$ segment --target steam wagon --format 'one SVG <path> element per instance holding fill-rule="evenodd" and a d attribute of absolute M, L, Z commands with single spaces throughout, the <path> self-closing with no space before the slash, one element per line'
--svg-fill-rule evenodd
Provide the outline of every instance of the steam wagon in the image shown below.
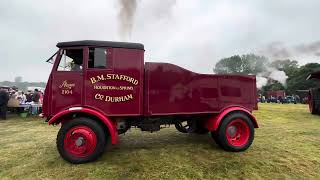
<path fill-rule="evenodd" d="M 254 137 L 254 128 L 259 128 L 256 119 L 252 114 L 252 110 L 257 109 L 256 90 L 256 81 L 255 76 L 202 74 L 195 73 L 173 64 L 156 62 L 144 62 L 144 45 L 137 43 L 132 43 L 84 40 L 84 41 L 61 42 L 56 45 L 60 49 L 46 61 L 54 64 L 47 83 L 43 105 L 43 112 L 50 125 L 62 124 L 56 139 L 58 151 L 63 159 L 72 163 L 83 163 L 95 160 L 103 153 L 109 139 L 113 145 L 118 143 L 118 135 L 124 133 L 133 126 L 145 131 L 154 132 L 159 130 L 165 125 L 174 125 L 178 131 L 185 133 L 210 134 L 213 139 L 219 146 L 227 151 L 244 151 L 252 144 Z"/>
<path fill-rule="evenodd" d="M 309 109 L 312 114 L 320 114 L 320 88 L 313 88 L 309 89 L 308 101 L 309 105 Z M 307 78 L 307 80 L 312 79 L 320 80 L 320 71 L 316 71 L 318 72 L 311 73 Z"/>

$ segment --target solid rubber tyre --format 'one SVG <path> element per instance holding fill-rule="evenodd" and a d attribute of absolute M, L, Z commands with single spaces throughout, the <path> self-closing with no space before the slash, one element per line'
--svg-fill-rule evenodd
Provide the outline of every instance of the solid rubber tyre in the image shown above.
<path fill-rule="evenodd" d="M 211 132 L 211 136 L 219 146 L 223 148 L 224 150 L 229 151 L 237 152 L 244 151 L 249 148 L 252 143 L 254 139 L 254 128 L 253 124 L 251 120 L 246 114 L 240 112 L 236 112 L 228 115 L 223 119 L 217 131 L 213 132 Z M 233 132 L 238 137 L 230 137 L 229 133 L 230 129 L 234 131 Z M 238 130 L 233 130 L 236 129 Z"/>
<path fill-rule="evenodd" d="M 90 162 L 95 160 L 101 156 L 105 149 L 106 143 L 106 135 L 102 126 L 97 122 L 91 119 L 83 117 L 79 117 L 69 121 L 63 124 L 58 133 L 56 141 L 58 151 L 62 158 L 70 163 L 77 164 Z M 76 135 L 80 138 L 81 142 L 85 148 L 82 148 L 82 145 L 76 146 L 77 141 L 74 141 L 74 138 L 69 136 L 74 136 Z M 73 145 L 72 140 L 75 142 L 73 146 L 79 148 L 80 152 L 76 151 L 75 148 L 68 148 Z M 81 133 L 88 135 L 83 138 Z M 77 129 L 80 133 L 76 133 Z M 92 144 L 86 144 L 90 142 Z M 85 139 L 87 138 L 91 141 Z M 69 132 L 73 130 L 73 132 Z"/>

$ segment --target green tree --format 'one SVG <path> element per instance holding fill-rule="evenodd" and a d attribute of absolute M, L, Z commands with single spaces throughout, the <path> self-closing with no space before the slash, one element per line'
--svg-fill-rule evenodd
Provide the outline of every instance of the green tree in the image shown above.
<path fill-rule="evenodd" d="M 285 86 L 274 80 L 269 79 L 267 85 L 261 88 L 259 92 L 263 94 L 270 90 L 285 90 L 287 94 L 295 94 L 297 90 L 306 90 L 310 88 L 316 87 L 319 81 L 311 80 L 306 80 L 307 76 L 311 73 L 315 71 L 320 71 L 320 64 L 316 63 L 310 63 L 299 67 L 297 60 L 284 59 L 286 60 L 277 60 L 269 62 L 267 58 L 263 56 L 258 56 L 253 54 L 240 55 L 242 56 L 237 55 L 226 58 L 221 59 L 216 65 L 213 71 L 218 74 L 252 74 L 259 75 L 259 73 L 263 73 L 267 77 L 270 70 L 267 68 L 272 68 L 277 69 L 284 72 L 288 76 L 287 83 Z"/>
<path fill-rule="evenodd" d="M 218 74 L 239 74 L 243 73 L 243 71 L 242 66 L 243 66 L 241 58 L 239 55 L 235 55 L 228 58 L 224 58 L 219 61 L 215 66 L 215 67 L 214 71 Z"/>
<path fill-rule="evenodd" d="M 242 55 L 241 57 L 244 69 L 244 72 L 247 74 L 254 74 L 256 75 L 260 73 L 265 71 L 269 64 L 269 60 L 266 57 L 262 56 L 258 56 L 254 54 L 245 54 L 247 55 Z"/>
<path fill-rule="evenodd" d="M 269 80 L 269 81 L 266 86 L 263 86 L 259 92 L 260 93 L 266 96 L 267 96 L 267 92 L 270 91 L 285 90 L 285 87 L 280 83 L 275 81 Z"/>
<path fill-rule="evenodd" d="M 224 58 L 222 59 L 215 65 L 214 72 L 218 74 L 257 74 L 262 72 L 265 71 L 266 67 L 268 66 L 269 62 L 267 58 L 263 56 L 259 56 L 252 54 L 248 54 L 240 56 L 238 55 L 232 56 L 228 58 Z"/>
<path fill-rule="evenodd" d="M 289 76 L 287 83 L 287 92 L 293 94 L 294 94 L 296 90 L 306 90 L 317 86 L 317 84 L 316 80 L 306 80 L 307 76 L 311 73 L 320 70 L 320 64 L 316 63 L 309 63 L 299 68 Z"/>
<path fill-rule="evenodd" d="M 299 69 L 299 66 L 297 61 L 295 60 L 291 60 L 288 59 L 284 60 L 276 60 L 270 63 L 270 66 L 279 70 L 280 70 L 284 71 L 289 78 L 293 76 Z"/>

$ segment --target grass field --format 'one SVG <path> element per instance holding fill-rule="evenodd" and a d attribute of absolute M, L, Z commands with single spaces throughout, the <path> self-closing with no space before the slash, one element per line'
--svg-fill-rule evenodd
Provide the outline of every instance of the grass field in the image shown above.
<path fill-rule="evenodd" d="M 42 119 L 27 118 L 21 119 L 15 116 L 5 121 L 0 121 L 0 179 L 112 179 L 225 179 L 320 179 L 320 116 L 311 115 L 307 110 L 307 105 L 260 104 L 260 110 L 254 112 L 258 120 L 260 127 L 256 132 L 254 143 L 246 152 L 236 153 L 226 152 L 220 149 L 208 135 L 202 135 L 184 134 L 177 132 L 173 126 L 154 133 L 141 132 L 137 129 L 132 129 L 124 135 L 120 135 L 120 143 L 107 149 L 102 158 L 95 162 L 87 164 L 75 165 L 70 164 L 61 159 L 56 149 L 55 140 L 59 127 L 48 126 Z"/>

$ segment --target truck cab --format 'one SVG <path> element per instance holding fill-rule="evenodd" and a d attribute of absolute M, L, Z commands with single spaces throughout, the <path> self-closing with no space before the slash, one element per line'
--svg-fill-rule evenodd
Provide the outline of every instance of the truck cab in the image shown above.
<path fill-rule="evenodd" d="M 44 112 L 46 116 L 50 117 L 65 109 L 76 106 L 89 107 L 102 112 L 108 115 L 119 116 L 136 116 L 142 114 L 143 107 L 142 106 L 143 78 L 144 66 L 143 62 L 144 48 L 141 44 L 92 41 L 80 41 L 76 42 L 57 43 L 58 50 L 55 61 L 49 80 L 48 87 L 48 95 L 45 100 L 49 103 L 44 103 Z M 109 93 L 100 93 L 105 91 Z"/>
<path fill-rule="evenodd" d="M 108 139 L 115 145 L 118 141 L 118 135 L 124 133 L 132 127 L 137 127 L 144 131 L 154 132 L 160 130 L 163 125 L 174 124 L 177 130 L 183 133 L 209 133 L 219 146 L 228 151 L 244 151 L 251 145 L 254 135 L 254 128 L 258 127 L 257 121 L 251 112 L 257 108 L 255 76 L 231 75 L 199 74 L 173 64 L 157 62 L 144 62 L 144 45 L 137 43 L 102 41 L 85 40 L 79 41 L 61 42 L 57 44 L 58 51 L 46 61 L 53 64 L 45 92 L 43 107 L 43 112 L 50 125 L 62 124 L 57 137 L 57 144 L 60 155 L 66 160 L 72 163 L 83 163 L 95 160 L 101 155 Z"/>

